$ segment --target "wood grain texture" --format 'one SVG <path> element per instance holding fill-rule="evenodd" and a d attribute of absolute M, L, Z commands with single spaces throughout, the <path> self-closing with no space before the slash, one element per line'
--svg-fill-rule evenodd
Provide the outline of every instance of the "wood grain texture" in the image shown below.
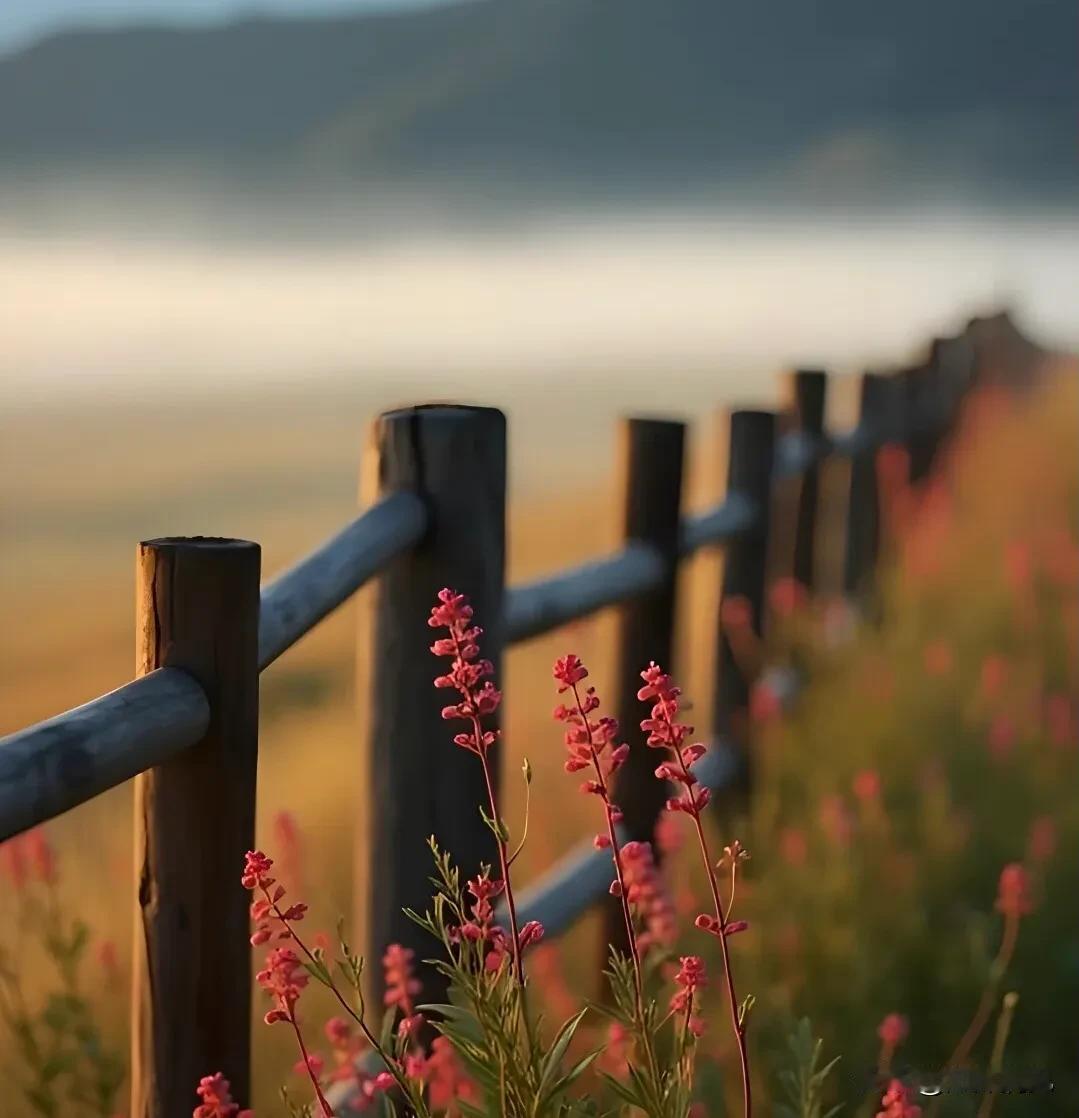
<path fill-rule="evenodd" d="M 684 423 L 634 417 L 623 422 L 620 434 L 620 470 L 623 510 L 623 532 L 627 543 L 647 544 L 662 560 L 662 578 L 654 587 L 621 607 L 617 616 L 617 690 L 612 702 L 621 730 L 619 740 L 630 743 L 629 757 L 614 778 L 613 799 L 624 812 L 623 828 L 630 839 L 650 842 L 668 794 L 667 785 L 656 778 L 657 752 L 647 746 L 639 724 L 648 710 L 636 697 L 641 684 L 640 672 L 653 660 L 673 673 L 672 661 L 680 535 L 680 517 L 685 437 Z M 604 942 L 600 964 L 606 966 L 609 943 L 622 951 L 629 950 L 621 902 L 611 896 L 604 904 Z"/>
<path fill-rule="evenodd" d="M 177 669 L 160 669 L 61 715 L 0 739 L 0 842 L 40 824 L 132 778 L 150 766 L 162 763 L 201 739 L 209 722 L 209 707 L 203 690 L 192 676 Z"/>
<path fill-rule="evenodd" d="M 401 492 L 380 501 L 306 557 L 279 576 L 262 591 L 259 633 L 259 668 L 264 669 L 379 571 L 394 555 L 418 542 L 426 527 L 426 506 L 413 494 Z"/>
<path fill-rule="evenodd" d="M 220 1071 L 231 1081 L 235 1099 L 247 1106 L 250 1094 L 251 975 L 248 910 L 250 895 L 239 885 L 245 852 L 253 847 L 258 736 L 258 635 L 260 548 L 243 541 L 197 538 L 153 540 L 138 545 L 136 674 L 144 675 L 162 667 L 189 672 L 207 694 L 210 722 L 201 740 L 182 754 L 140 775 L 135 783 L 135 841 L 137 900 L 134 942 L 131 1118 L 189 1118 L 195 1104 L 194 1091 L 201 1076 Z"/>
<path fill-rule="evenodd" d="M 465 876 L 474 876 L 481 863 L 496 860 L 495 841 L 478 813 L 487 796 L 479 759 L 453 744 L 452 737 L 461 727 L 440 718 L 448 693 L 434 688 L 433 679 L 449 664 L 429 652 L 436 633 L 426 624 L 439 589 L 450 587 L 469 596 L 477 623 L 483 627 L 482 654 L 493 662 L 498 683 L 504 635 L 503 612 L 505 547 L 506 427 L 503 413 L 489 408 L 437 406 L 396 411 L 382 416 L 372 430 L 362 487 L 366 503 L 402 489 L 419 495 L 427 504 L 430 527 L 418 546 L 395 557 L 362 596 L 358 655 L 360 720 L 366 729 L 367 744 L 362 784 L 365 796 L 356 857 L 358 926 L 364 929 L 372 1004 L 382 1004 L 382 952 L 393 941 L 415 950 L 417 960 L 431 957 L 434 944 L 401 910 L 407 906 L 423 912 L 430 904 L 433 863 L 426 839 L 433 834 L 451 854 Z M 432 968 L 419 967 L 425 997 L 438 1002 L 443 983 Z M 497 774 L 498 748 L 491 754 Z"/>
<path fill-rule="evenodd" d="M 818 506 L 820 498 L 820 455 L 813 452 L 791 486 L 792 494 L 791 554 L 788 573 L 807 590 L 812 591 L 815 583 L 815 552 Z M 822 445 L 826 404 L 827 374 L 819 370 L 798 370 L 784 377 L 784 424 L 788 430 L 795 432 L 815 451 Z"/>
<path fill-rule="evenodd" d="M 844 570 L 844 592 L 853 600 L 863 604 L 870 593 L 881 546 L 879 492 L 876 471 L 876 456 L 883 437 L 891 430 L 886 411 L 890 393 L 886 379 L 879 374 L 865 373 L 861 377 L 858 429 L 864 436 L 852 451 L 850 459 L 848 507 L 846 530 L 846 552 Z"/>

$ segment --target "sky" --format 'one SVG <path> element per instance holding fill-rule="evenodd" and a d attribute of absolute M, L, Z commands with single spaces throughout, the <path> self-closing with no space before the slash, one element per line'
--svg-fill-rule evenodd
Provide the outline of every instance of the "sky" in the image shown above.
<path fill-rule="evenodd" d="M 0 0 L 0 53 L 17 49 L 53 31 L 74 26 L 111 25 L 152 21 L 189 24 L 210 23 L 245 15 L 264 14 L 304 15 L 413 5 L 417 6 L 431 0 Z"/>

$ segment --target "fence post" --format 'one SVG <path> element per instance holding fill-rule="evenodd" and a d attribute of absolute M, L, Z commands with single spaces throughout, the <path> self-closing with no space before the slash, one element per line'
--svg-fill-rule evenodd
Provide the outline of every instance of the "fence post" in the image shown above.
<path fill-rule="evenodd" d="M 918 365 L 901 370 L 897 375 L 901 385 L 903 425 L 901 437 L 909 452 L 910 470 L 910 483 L 917 484 L 929 474 L 935 456 L 940 435 L 940 431 L 933 413 L 934 371 L 930 365 Z"/>
<path fill-rule="evenodd" d="M 799 370 L 785 378 L 785 415 L 792 430 L 812 445 L 814 457 L 797 479 L 797 493 L 791 573 L 794 579 L 808 591 L 812 591 L 814 583 L 816 527 L 820 486 L 820 448 L 824 430 L 827 384 L 827 373 L 817 370 Z"/>
<path fill-rule="evenodd" d="M 775 449 L 776 416 L 772 412 L 744 410 L 730 413 L 726 492 L 743 494 L 752 501 L 756 514 L 752 528 L 727 544 L 724 555 L 718 624 L 717 677 L 713 700 L 713 733 L 739 750 L 739 774 L 733 790 L 736 802 L 749 792 L 751 773 L 746 740 L 750 679 L 730 639 L 732 627 L 726 615 L 733 599 L 742 599 L 748 607 L 746 622 L 758 638 L 762 635 L 771 513 L 773 466 Z"/>
<path fill-rule="evenodd" d="M 880 374 L 866 373 L 861 376 L 858 430 L 860 442 L 852 454 L 850 463 L 845 565 L 844 570 L 844 591 L 850 599 L 865 601 L 871 592 L 872 582 L 880 551 L 880 510 L 877 471 L 877 453 L 892 429 L 886 410 L 890 394 L 888 380 Z"/>
<path fill-rule="evenodd" d="M 481 862 L 495 863 L 496 845 L 478 810 L 487 802 L 483 772 L 476 756 L 452 744 L 459 727 L 440 718 L 448 693 L 434 689 L 433 678 L 448 666 L 429 652 L 436 633 L 426 624 L 438 591 L 447 586 L 468 595 L 483 633 L 481 654 L 494 664 L 496 681 L 501 679 L 505 541 L 506 427 L 504 414 L 493 408 L 431 405 L 384 413 L 373 426 L 361 491 L 367 502 L 400 489 L 415 491 L 427 501 L 430 520 L 426 535 L 417 547 L 392 561 L 362 598 L 358 654 L 359 670 L 357 701 L 367 740 L 363 783 L 366 806 L 358 837 L 355 897 L 360 927 L 364 928 L 371 1004 L 382 1006 L 382 954 L 390 942 L 414 949 L 425 998 L 440 1002 L 445 984 L 435 969 L 418 963 L 435 955 L 435 941 L 401 912 L 407 906 L 423 913 L 430 907 L 434 866 L 427 840 L 433 834 L 467 877 L 475 876 Z M 496 775 L 499 769 L 497 748 L 491 753 Z"/>
<path fill-rule="evenodd" d="M 258 740 L 258 663 L 260 547 L 251 542 L 197 537 L 153 540 L 139 544 L 137 558 L 136 675 L 165 666 L 185 669 L 199 681 L 209 699 L 210 723 L 203 740 L 181 755 L 140 775 L 135 782 L 135 832 L 137 899 L 134 951 L 131 1118 L 190 1118 L 200 1077 L 220 1071 L 231 1081 L 234 1096 L 245 1106 L 250 1100 L 251 976 L 248 909 L 251 897 L 240 884 L 245 852 L 253 848 Z"/>
<path fill-rule="evenodd" d="M 636 697 L 642 683 L 639 672 L 652 660 L 671 670 L 675 621 L 679 528 L 686 424 L 675 421 L 637 418 L 626 420 L 622 426 L 620 467 L 625 541 L 648 543 L 662 555 L 666 569 L 662 584 L 622 606 L 618 614 L 618 654 L 616 710 L 622 738 L 630 744 L 630 754 L 615 780 L 614 800 L 624 812 L 623 824 L 631 839 L 652 842 L 656 822 L 668 795 L 664 784 L 655 778 L 657 754 L 646 746 L 639 724 L 646 710 Z M 609 897 L 604 907 L 603 967 L 608 964 L 607 944 L 626 952 L 626 931 L 620 903 Z"/>
<path fill-rule="evenodd" d="M 973 352 L 969 339 L 964 335 L 934 339 L 930 348 L 928 364 L 933 373 L 932 403 L 938 428 L 938 444 L 951 437 L 955 430 L 964 397 L 971 387 L 973 371 Z"/>

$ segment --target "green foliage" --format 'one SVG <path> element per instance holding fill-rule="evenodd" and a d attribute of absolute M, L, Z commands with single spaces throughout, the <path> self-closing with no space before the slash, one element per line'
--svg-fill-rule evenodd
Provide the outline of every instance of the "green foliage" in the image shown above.
<path fill-rule="evenodd" d="M 563 1024 L 545 1046 L 541 1021 L 532 1020 L 526 989 L 519 987 L 510 965 L 489 966 L 490 945 L 483 939 L 470 939 L 459 932 L 475 918 L 467 909 L 458 870 L 432 837 L 430 844 L 436 867 L 432 908 L 424 914 L 408 913 L 442 945 L 442 955 L 430 961 L 449 981 L 450 1003 L 423 1005 L 420 1010 L 431 1015 L 435 1026 L 449 1041 L 483 1094 L 485 1105 L 508 1118 L 568 1118 L 592 1113 L 589 1102 L 570 1097 L 570 1090 L 599 1053 L 593 1052 L 568 1065 L 567 1053 L 587 1010 L 582 1010 Z M 465 1114 L 486 1114 L 492 1112 L 458 1101 Z M 480 877 L 489 877 L 490 867 L 483 867 Z"/>
<path fill-rule="evenodd" d="M 838 1056 L 826 1064 L 821 1064 L 823 1041 L 819 1038 L 814 1038 L 811 1024 L 808 1018 L 802 1018 L 788 1037 L 790 1066 L 778 1073 L 779 1098 L 775 1108 L 776 1118 L 835 1118 L 842 1108 L 838 1104 L 825 1111 L 825 1082 L 839 1061 Z"/>
<path fill-rule="evenodd" d="M 8 1072 L 12 1083 L 16 1084 L 33 1111 L 45 1118 L 74 1115 L 90 1118 L 108 1118 L 116 1112 L 115 1101 L 126 1074 L 125 1060 L 104 1039 L 95 1019 L 95 1008 L 80 987 L 80 974 L 90 939 L 89 928 L 79 920 L 69 920 L 61 910 L 53 884 L 48 883 L 43 897 L 29 890 L 19 895 L 16 921 L 23 936 L 37 941 L 54 969 L 55 979 L 37 1006 L 31 1004 L 23 989 L 18 960 L 8 949 L 0 949 L 0 1017 L 11 1038 L 19 1063 Z"/>

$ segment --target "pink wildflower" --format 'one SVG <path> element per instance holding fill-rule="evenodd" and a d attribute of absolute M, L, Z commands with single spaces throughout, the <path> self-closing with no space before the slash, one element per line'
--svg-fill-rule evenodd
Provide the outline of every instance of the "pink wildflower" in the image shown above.
<path fill-rule="evenodd" d="M 454 1048 L 447 1037 L 440 1036 L 433 1039 L 431 1052 L 423 1068 L 431 1109 L 444 1112 L 450 1117 L 460 1112 L 455 1100 L 469 1101 L 476 1098 L 476 1087 L 462 1070 Z"/>
<path fill-rule="evenodd" d="M 1018 593 L 1026 590 L 1030 587 L 1033 570 L 1032 552 L 1028 543 L 1016 540 L 1008 543 L 1005 548 L 1003 565 L 1007 581 L 1012 591 Z"/>
<path fill-rule="evenodd" d="M 294 815 L 286 810 L 281 810 L 274 816 L 273 825 L 275 849 L 281 853 L 284 877 L 289 888 L 302 895 L 306 892 L 303 876 L 303 844 L 298 823 Z"/>
<path fill-rule="evenodd" d="M 877 1034 L 882 1043 L 894 1049 L 904 1042 L 909 1034 L 909 1023 L 906 1017 L 897 1013 L 890 1013 L 883 1019 L 878 1027 Z"/>
<path fill-rule="evenodd" d="M 15 836 L 0 844 L 0 857 L 12 887 L 19 892 L 32 880 L 47 885 L 54 885 L 57 879 L 57 868 L 55 850 L 46 835 L 44 827 L 38 826 L 20 835 Z"/>
<path fill-rule="evenodd" d="M 53 847 L 47 837 L 43 827 L 39 826 L 27 832 L 23 838 L 35 878 L 42 883 L 49 885 L 55 884 L 57 877 L 56 855 Z"/>
<path fill-rule="evenodd" d="M 940 678 L 950 675 L 954 666 L 954 655 L 951 647 L 944 639 L 937 639 L 926 645 L 923 651 L 923 664 L 927 675 Z"/>
<path fill-rule="evenodd" d="M 413 1012 L 413 999 L 421 990 L 420 982 L 413 975 L 412 962 L 415 952 L 396 943 L 388 946 L 382 959 L 384 970 L 385 984 L 384 1005 L 389 1006 L 396 1006 L 407 1016 Z"/>
<path fill-rule="evenodd" d="M 229 1081 L 219 1072 L 211 1076 L 202 1077 L 197 1088 L 197 1093 L 202 1102 L 193 1110 L 193 1118 L 253 1118 L 253 1110 L 243 1110 L 232 1100 Z"/>
<path fill-rule="evenodd" d="M 674 1012 L 691 1012 L 694 1004 L 694 995 L 708 984 L 703 960 L 697 956 L 680 956 L 680 968 L 674 980 L 679 989 L 673 996 L 670 1003 L 670 1009 Z"/>
<path fill-rule="evenodd" d="M 308 982 L 308 976 L 298 957 L 289 947 L 272 949 L 267 956 L 265 968 L 256 975 L 257 982 L 272 997 L 274 1006 L 264 1017 L 267 1024 L 292 1019 L 295 1005 Z"/>
<path fill-rule="evenodd" d="M 629 841 L 622 848 L 623 881 L 627 900 L 644 929 L 637 937 L 638 948 L 642 953 L 654 946 L 670 946 L 677 937 L 677 922 L 674 905 L 655 863 L 651 846 L 648 842 Z"/>
<path fill-rule="evenodd" d="M 28 870 L 27 859 L 22 836 L 16 836 L 0 844 L 0 856 L 2 856 L 5 872 L 14 890 L 18 892 L 24 888 L 28 877 Z"/>
<path fill-rule="evenodd" d="M 737 595 L 724 600 L 721 605 L 720 618 L 722 626 L 729 630 L 744 630 L 752 627 L 753 617 L 752 607 L 747 597 Z"/>
<path fill-rule="evenodd" d="M 1022 864 L 1015 862 L 1005 866 L 1000 875 L 996 905 L 997 910 L 1006 916 L 1015 917 L 1026 915 L 1033 911 L 1033 904 L 1030 896 L 1029 877 Z"/>
<path fill-rule="evenodd" d="M 769 593 L 769 598 L 772 609 L 779 617 L 788 618 L 804 608 L 808 601 L 808 593 L 804 585 L 792 577 L 785 577 L 776 580 Z"/>
<path fill-rule="evenodd" d="M 97 959 L 98 965 L 105 976 L 110 982 L 118 980 L 120 976 L 116 945 L 112 940 L 104 940 L 97 946 Z"/>
<path fill-rule="evenodd" d="M 714 906 L 714 915 L 699 915 L 695 925 L 719 937 L 731 1024 L 738 1047 L 743 1089 L 744 1114 L 752 1113 L 750 1072 L 744 1018 L 740 1015 L 727 942 L 728 936 L 747 927 L 744 921 L 728 921 L 729 912 L 725 911 L 701 819 L 702 811 L 709 801 L 708 790 L 702 787 L 691 768 L 706 750 L 701 743 L 685 744 L 693 728 L 677 721 L 680 691 L 671 678 L 654 661 L 640 674 L 645 685 L 638 692 L 638 699 L 652 704 L 649 718 L 641 721 L 641 727 L 648 735 L 646 740 L 649 747 L 667 749 L 673 756 L 658 767 L 656 771 L 657 778 L 672 780 L 685 791 L 667 801 L 667 810 L 684 812 L 693 819 L 704 870 L 708 878 Z M 737 862 L 744 852 L 739 848 L 736 856 L 732 848 L 732 898 Z"/>
<path fill-rule="evenodd" d="M 783 707 L 781 699 L 774 688 L 767 681 L 761 680 L 753 685 L 750 695 L 749 711 L 751 719 L 756 722 L 763 724 L 771 722 L 779 718 L 783 712 Z"/>
<path fill-rule="evenodd" d="M 307 1056 L 306 1061 L 302 1060 L 298 1061 L 294 1066 L 293 1070 L 294 1074 L 306 1077 L 314 1076 L 315 1078 L 321 1077 L 325 1066 L 323 1057 L 316 1053 L 312 1053 Z"/>
<path fill-rule="evenodd" d="M 1033 820 L 1029 832 L 1027 846 L 1027 855 L 1030 861 L 1036 864 L 1044 864 L 1052 858 L 1056 850 L 1057 844 L 1057 829 L 1055 821 L 1051 816 L 1043 815 Z"/>
<path fill-rule="evenodd" d="M 484 949 L 483 959 L 485 968 L 489 971 L 497 970 L 509 955 L 511 943 L 504 929 L 494 924 L 494 911 L 493 900 L 504 892 L 504 883 L 500 880 L 490 878 L 489 874 L 484 873 L 467 882 L 467 888 L 472 895 L 471 910 L 472 919 L 463 924 L 457 931 L 458 937 L 476 944 Z"/>
<path fill-rule="evenodd" d="M 876 1118 L 920 1118 L 921 1108 L 910 1103 L 908 1090 L 899 1079 L 892 1079 L 881 1100 L 882 1109 L 877 1113 Z"/>
<path fill-rule="evenodd" d="M 440 604 L 432 609 L 428 622 L 431 628 L 448 628 L 450 636 L 435 641 L 430 648 L 435 655 L 452 658 L 450 672 L 435 678 L 435 687 L 457 690 L 461 701 L 443 708 L 442 717 L 447 720 L 460 719 L 471 723 L 470 729 L 454 736 L 454 743 L 476 754 L 485 754 L 498 738 L 498 731 L 481 729 L 480 719 L 495 713 L 501 701 L 501 694 L 487 677 L 493 675 L 494 669 L 491 661 L 479 658 L 478 640 L 484 630 L 471 623 L 473 611 L 465 596 L 444 588 L 438 595 Z"/>
<path fill-rule="evenodd" d="M 657 850 L 664 855 L 674 854 L 681 849 L 684 841 L 684 835 L 677 816 L 667 814 L 660 817 L 656 824 L 655 831 L 655 845 Z"/>
<path fill-rule="evenodd" d="M 852 780 L 852 789 L 856 798 L 864 804 L 871 804 L 879 801 L 881 790 L 881 782 L 879 774 L 876 770 L 869 769 L 860 771 Z"/>
<path fill-rule="evenodd" d="M 988 745 L 991 755 L 998 761 L 1006 759 L 1013 751 L 1017 738 L 1017 729 L 1013 720 L 1005 714 L 997 714 L 991 721 L 988 734 Z"/>
<path fill-rule="evenodd" d="M 639 689 L 637 697 L 640 701 L 653 703 L 650 716 L 641 722 L 641 729 L 648 733 L 647 744 L 651 747 L 673 751 L 674 759 L 660 764 L 656 770 L 657 778 L 674 782 L 682 791 L 667 801 L 667 810 L 682 812 L 698 819 L 710 800 L 710 791 L 701 785 L 691 768 L 707 751 L 702 743 L 685 744 L 692 731 L 692 726 L 677 721 L 681 691 L 661 668 L 653 662 L 640 674 L 645 685 Z"/>
<path fill-rule="evenodd" d="M 983 661 L 980 674 L 980 683 L 983 696 L 988 700 L 992 700 L 998 697 L 1006 683 L 1009 672 L 1009 665 L 1004 657 L 996 654 L 991 654 Z"/>
<path fill-rule="evenodd" d="M 608 1073 L 618 1078 L 624 1078 L 628 1075 L 630 1051 L 632 1041 L 631 1036 L 623 1024 L 617 1021 L 613 1021 L 608 1025 L 606 1040 L 599 1062 Z"/>

